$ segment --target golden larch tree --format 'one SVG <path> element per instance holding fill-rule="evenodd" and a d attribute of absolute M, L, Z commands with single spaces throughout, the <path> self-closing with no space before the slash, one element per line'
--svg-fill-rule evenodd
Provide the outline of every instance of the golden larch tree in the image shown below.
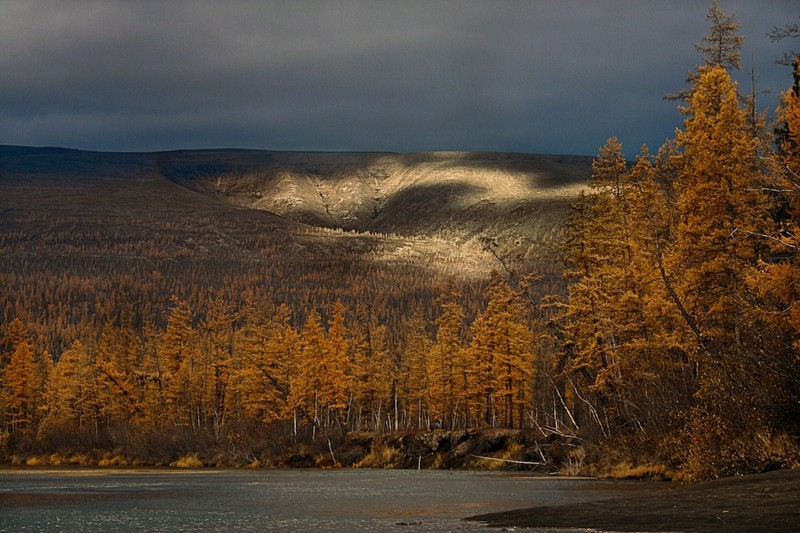
<path fill-rule="evenodd" d="M 753 237 L 768 232 L 770 203 L 764 192 L 766 180 L 758 160 L 758 139 L 753 137 L 740 103 L 736 84 L 720 65 L 702 68 L 687 109 L 683 130 L 678 132 L 676 140 L 682 150 L 676 185 L 679 219 L 674 245 L 664 259 L 673 282 L 673 300 L 684 318 L 685 351 L 696 363 L 698 371 L 697 402 L 692 414 L 692 435 L 687 470 L 700 479 L 738 471 L 754 451 L 750 436 L 759 430 L 759 415 L 742 417 L 737 412 L 762 413 L 764 408 L 758 393 L 762 346 L 758 345 L 762 321 L 759 311 L 749 296 L 745 280 L 765 249 L 764 241 Z"/>

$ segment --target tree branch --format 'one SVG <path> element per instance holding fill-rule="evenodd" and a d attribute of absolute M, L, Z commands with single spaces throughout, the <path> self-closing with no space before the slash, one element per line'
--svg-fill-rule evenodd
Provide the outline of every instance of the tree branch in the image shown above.
<path fill-rule="evenodd" d="M 671 299 L 678 309 L 684 320 L 691 330 L 704 350 L 710 354 L 710 350 L 706 344 L 706 340 L 694 320 L 683 305 L 677 293 L 674 289 L 669 279 L 664 267 L 661 255 L 660 247 L 657 238 L 655 242 L 656 250 L 655 257 L 662 280 Z"/>

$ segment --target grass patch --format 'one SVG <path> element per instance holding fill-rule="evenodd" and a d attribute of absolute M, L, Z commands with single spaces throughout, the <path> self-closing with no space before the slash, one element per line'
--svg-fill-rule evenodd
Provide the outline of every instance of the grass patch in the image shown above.
<path fill-rule="evenodd" d="M 182 468 L 199 468 L 204 466 L 204 464 L 197 453 L 194 453 L 179 457 L 179 459 L 170 464 L 171 467 Z"/>
<path fill-rule="evenodd" d="M 114 455 L 110 454 L 106 454 L 105 456 L 101 458 L 98 462 L 98 466 L 104 467 L 115 466 L 128 466 L 132 463 L 128 458 L 118 454 Z"/>
<path fill-rule="evenodd" d="M 615 479 L 633 480 L 638 479 L 665 480 L 672 480 L 675 476 L 675 472 L 664 464 L 651 464 L 633 465 L 629 463 L 621 463 L 613 467 L 604 477 Z"/>
<path fill-rule="evenodd" d="M 393 468 L 398 466 L 400 459 L 400 450 L 386 445 L 382 443 L 376 443 L 365 456 L 352 466 L 356 468 Z"/>
<path fill-rule="evenodd" d="M 33 455 L 25 457 L 12 457 L 11 464 L 30 466 L 92 466 L 98 463 L 96 459 L 92 455 L 84 453 L 76 453 L 65 455 L 57 453 L 43 455 Z"/>

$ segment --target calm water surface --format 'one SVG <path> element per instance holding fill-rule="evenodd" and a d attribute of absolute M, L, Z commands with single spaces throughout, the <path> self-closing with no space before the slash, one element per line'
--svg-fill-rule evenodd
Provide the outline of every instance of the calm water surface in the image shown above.
<path fill-rule="evenodd" d="M 465 516 L 539 505 L 573 503 L 665 490 L 661 484 L 553 478 L 523 474 L 452 471 L 367 470 L 251 470 L 76 469 L 0 469 L 0 531 L 16 532 L 29 531 L 365 531 L 470 531 L 483 529 L 480 524 L 462 521 Z"/>

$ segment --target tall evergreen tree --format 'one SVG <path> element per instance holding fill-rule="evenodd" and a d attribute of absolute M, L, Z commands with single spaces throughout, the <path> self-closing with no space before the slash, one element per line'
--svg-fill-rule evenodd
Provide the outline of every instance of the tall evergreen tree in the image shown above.
<path fill-rule="evenodd" d="M 299 351 L 299 336 L 296 330 L 290 325 L 291 311 L 285 304 L 275 309 L 266 309 L 250 302 L 242 314 L 244 322 L 238 333 L 235 343 L 232 383 L 227 399 L 229 412 L 238 412 L 240 416 L 269 423 L 292 415 L 290 396 L 292 379 L 297 369 L 297 355 Z"/>
<path fill-rule="evenodd" d="M 745 37 L 738 34 L 741 27 L 735 14 L 726 14 L 719 7 L 717 1 L 713 0 L 706 17 L 710 24 L 710 33 L 702 37 L 701 42 L 694 45 L 696 50 L 700 53 L 706 66 L 720 66 L 724 68 L 741 69 L 741 51 Z"/>
<path fill-rule="evenodd" d="M 343 415 L 347 407 L 352 386 L 349 359 L 350 342 L 346 324 L 346 306 L 338 299 L 334 304 L 325 344 L 324 357 L 320 365 L 320 386 L 319 395 L 321 402 L 339 427 L 343 428 Z"/>
<path fill-rule="evenodd" d="M 511 289 L 504 279 L 495 274 L 490 285 L 490 299 L 484 312 L 480 314 L 471 327 L 472 338 L 467 352 L 474 367 L 469 376 L 468 385 L 468 398 L 475 414 L 475 419 L 469 421 L 471 426 L 476 424 L 514 428 L 522 427 L 533 398 L 532 384 L 533 360 L 533 335 L 528 326 L 528 318 L 522 294 Z"/>
<path fill-rule="evenodd" d="M 401 351 L 400 384 L 403 403 L 407 412 L 407 425 L 421 429 L 429 426 L 429 399 L 430 378 L 428 371 L 430 367 L 428 359 L 430 355 L 432 342 L 426 330 L 427 325 L 420 312 L 415 312 L 404 324 L 403 330 L 405 337 Z"/>
<path fill-rule="evenodd" d="M 692 434 L 688 470 L 700 479 L 736 471 L 753 451 L 743 437 L 758 429 L 747 426 L 759 417 L 740 417 L 739 412 L 764 412 L 755 395 L 758 391 L 757 372 L 763 347 L 757 345 L 760 320 L 745 283 L 746 274 L 756 263 L 764 249 L 762 242 L 754 237 L 767 231 L 769 202 L 764 193 L 765 178 L 758 163 L 758 140 L 750 135 L 744 111 L 740 107 L 736 85 L 721 65 L 702 68 L 688 106 L 683 130 L 678 132 L 676 141 L 683 151 L 676 184 L 677 206 L 680 218 L 674 243 L 666 262 L 674 280 L 674 303 L 680 306 L 684 317 L 685 351 L 698 365 L 697 402 L 692 414 Z M 726 444 L 720 447 L 720 436 Z"/>
<path fill-rule="evenodd" d="M 452 288 L 438 298 L 441 314 L 436 321 L 437 330 L 436 337 L 428 362 L 430 366 L 428 372 L 430 379 L 431 417 L 439 427 L 454 427 L 457 415 L 456 411 L 457 379 L 456 370 L 459 360 L 462 356 L 465 312 L 458 301 L 458 295 Z"/>
<path fill-rule="evenodd" d="M 390 356 L 387 331 L 385 325 L 380 324 L 373 310 L 365 306 L 359 306 L 356 310 L 356 318 L 352 333 L 352 354 L 353 398 L 356 412 L 350 414 L 355 420 L 356 426 L 360 427 L 365 421 L 365 416 L 370 422 L 366 427 L 380 432 L 384 427 L 383 420 L 391 412 L 392 395 L 397 376 L 396 368 Z"/>
<path fill-rule="evenodd" d="M 197 333 L 193 325 L 193 312 L 187 301 L 173 298 L 173 306 L 169 315 L 165 332 L 161 337 L 158 352 L 160 379 L 168 414 L 179 423 L 198 427 L 203 425 L 202 415 L 200 407 L 204 389 L 203 375 L 199 353 Z"/>
<path fill-rule="evenodd" d="M 710 26 L 710 33 L 702 37 L 700 42 L 694 44 L 695 49 L 700 53 L 704 66 L 718 66 L 728 69 L 741 70 L 741 51 L 744 41 L 744 37 L 738 34 L 741 26 L 734 14 L 726 14 L 719 7 L 716 0 L 712 0 L 706 18 Z M 699 76 L 699 69 L 689 73 L 686 80 L 690 87 L 675 94 L 665 95 L 666 100 L 688 100 Z"/>
<path fill-rule="evenodd" d="M 0 403 L 3 407 L 3 413 L 6 426 L 12 434 L 34 425 L 38 419 L 38 412 L 41 389 L 37 379 L 35 355 L 29 342 L 23 341 L 17 342 L 7 364 L 0 375 L 2 378 L 0 392 Z"/>

